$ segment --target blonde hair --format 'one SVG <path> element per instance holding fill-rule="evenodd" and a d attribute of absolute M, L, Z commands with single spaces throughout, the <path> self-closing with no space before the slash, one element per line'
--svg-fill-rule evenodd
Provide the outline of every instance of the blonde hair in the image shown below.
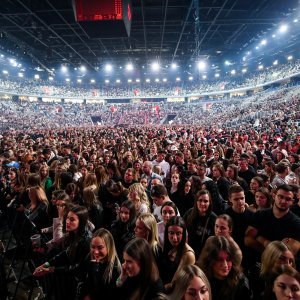
<path fill-rule="evenodd" d="M 147 240 L 151 248 L 153 248 L 159 245 L 158 233 L 157 224 L 155 217 L 150 213 L 142 213 L 144 214 L 140 214 L 137 218 L 139 220 L 144 224 L 147 230 Z"/>
<path fill-rule="evenodd" d="M 135 206 L 136 204 L 136 202 L 140 202 L 142 205 L 142 203 L 146 204 L 148 210 L 150 210 L 150 204 L 148 198 L 148 197 L 144 188 L 142 184 L 140 183 L 135 183 L 131 185 L 130 185 L 128 189 L 128 199 L 134 202 L 135 202 Z M 131 191 L 136 193 L 136 199 L 132 199 L 130 196 Z"/>
<path fill-rule="evenodd" d="M 121 265 L 118 257 L 117 254 L 113 237 L 111 233 L 107 230 L 103 228 L 100 228 L 94 232 L 93 237 L 92 239 L 98 237 L 102 238 L 106 246 L 107 250 L 107 256 L 106 258 L 107 266 L 105 269 L 103 276 L 104 282 L 109 283 L 112 279 L 112 277 L 115 265 L 117 265 L 117 269 L 119 274 L 121 273 Z"/>
<path fill-rule="evenodd" d="M 185 293 L 190 284 L 194 277 L 198 277 L 203 281 L 205 285 L 208 290 L 209 295 L 209 299 L 212 299 L 210 284 L 208 279 L 204 272 L 197 266 L 195 265 L 187 265 L 178 272 L 176 274 L 174 279 L 172 283 L 171 292 L 172 293 L 168 293 L 167 299 L 172 300 L 179 300 L 183 299 Z"/>
<path fill-rule="evenodd" d="M 97 179 L 95 174 L 93 173 L 88 173 L 85 178 L 84 181 L 83 187 L 85 188 L 91 186 L 95 185 L 97 188 Z"/>
<path fill-rule="evenodd" d="M 43 188 L 39 186 L 37 186 L 29 188 L 30 195 L 31 194 L 36 202 L 42 202 L 48 205 L 49 203 L 45 192 Z"/>
<path fill-rule="evenodd" d="M 281 256 L 283 252 L 289 251 L 292 252 L 290 249 L 284 242 L 280 241 L 274 241 L 270 243 L 269 243 L 263 252 L 261 258 L 261 270 L 260 275 L 265 279 L 266 279 L 273 273 L 276 260 Z M 295 269 L 295 261 L 293 261 L 293 266 Z"/>

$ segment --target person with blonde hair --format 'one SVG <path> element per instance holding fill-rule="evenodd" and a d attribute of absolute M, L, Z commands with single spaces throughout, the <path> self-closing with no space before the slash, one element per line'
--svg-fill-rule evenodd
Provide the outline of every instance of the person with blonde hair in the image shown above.
<path fill-rule="evenodd" d="M 83 184 L 83 190 L 85 189 L 89 189 L 93 190 L 93 191 L 96 195 L 98 191 L 97 184 L 97 178 L 95 174 L 93 173 L 88 173 L 85 178 Z"/>
<path fill-rule="evenodd" d="M 294 268 L 296 267 L 295 264 L 295 259 L 293 254 L 290 249 L 284 242 L 280 241 L 274 241 L 268 244 L 268 245 L 263 252 L 261 258 L 261 265 L 260 274 L 261 278 L 265 280 L 269 280 L 272 276 L 276 268 L 281 266 L 284 265 L 288 265 Z"/>
<path fill-rule="evenodd" d="M 121 265 L 116 251 L 113 237 L 109 231 L 103 228 L 101 228 L 94 233 L 90 244 L 90 253 L 91 261 L 88 262 L 87 267 L 87 275 L 82 287 L 82 291 L 81 293 L 84 300 L 105 299 L 115 299 L 116 289 L 116 281 L 121 273 Z"/>
<path fill-rule="evenodd" d="M 155 217 L 150 213 L 143 213 L 138 216 L 136 220 L 136 225 L 134 230 L 135 234 L 135 237 L 142 238 L 146 240 L 149 244 L 156 260 L 157 261 L 159 260 L 162 252 L 161 245 L 160 247 L 158 235 L 157 224 Z"/>
<path fill-rule="evenodd" d="M 170 289 L 167 293 L 166 299 L 171 300 L 190 300 L 195 299 L 208 300 L 212 300 L 210 284 L 205 274 L 198 266 L 194 265 L 187 265 L 178 272 L 173 280 L 172 285 Z"/>
<path fill-rule="evenodd" d="M 144 213 L 150 212 L 150 206 L 149 202 L 148 197 L 144 188 L 142 184 L 140 183 L 135 183 L 131 185 L 128 190 L 128 199 L 134 202 L 136 210 L 137 215 Z"/>
<path fill-rule="evenodd" d="M 109 179 L 109 175 L 107 170 L 104 166 L 100 165 L 95 168 L 95 173 L 97 180 L 97 184 L 98 188 L 99 188 L 101 184 L 105 184 Z"/>

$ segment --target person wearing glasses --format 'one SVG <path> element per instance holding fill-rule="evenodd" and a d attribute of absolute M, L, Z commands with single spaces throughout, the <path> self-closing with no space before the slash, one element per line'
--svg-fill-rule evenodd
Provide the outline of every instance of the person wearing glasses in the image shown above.
<path fill-rule="evenodd" d="M 261 253 L 267 245 L 272 241 L 277 240 L 281 240 L 290 247 L 292 252 L 296 254 L 300 247 L 300 218 L 290 211 L 290 208 L 294 201 L 293 189 L 292 186 L 284 184 L 278 187 L 275 194 L 274 204 L 273 207 L 264 210 L 258 211 L 254 214 L 250 225 L 247 229 L 245 237 L 245 245 Z"/>

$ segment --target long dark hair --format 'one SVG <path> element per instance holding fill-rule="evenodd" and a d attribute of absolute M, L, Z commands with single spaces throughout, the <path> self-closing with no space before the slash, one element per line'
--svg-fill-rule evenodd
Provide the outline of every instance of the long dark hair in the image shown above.
<path fill-rule="evenodd" d="M 228 275 L 225 280 L 226 284 L 223 285 L 222 290 L 222 295 L 227 298 L 233 292 L 239 281 L 243 273 L 241 268 L 239 256 L 237 252 L 238 250 L 233 243 L 226 238 L 222 236 L 210 236 L 207 240 L 199 258 L 196 263 L 204 272 L 210 281 L 214 278 L 213 271 L 213 264 L 217 261 L 220 251 L 224 251 L 230 256 L 232 263 L 232 267 Z"/>
<path fill-rule="evenodd" d="M 170 242 L 168 237 L 168 233 L 169 227 L 173 226 L 177 226 L 183 229 L 182 238 L 180 242 L 176 248 L 176 252 L 175 263 L 179 263 L 182 257 L 183 253 L 185 249 L 186 239 L 186 226 L 184 221 L 182 217 L 178 216 L 173 216 L 175 217 L 170 218 L 167 223 L 165 227 L 164 237 L 164 241 L 163 254 L 167 257 L 170 251 L 173 247 Z"/>
<path fill-rule="evenodd" d="M 136 217 L 136 211 L 134 202 L 130 200 L 127 200 L 123 202 L 122 203 L 120 206 L 120 210 L 123 207 L 127 208 L 129 211 L 129 220 L 127 221 L 128 227 L 135 227 Z"/>
<path fill-rule="evenodd" d="M 199 212 L 198 208 L 197 203 L 198 200 L 201 195 L 208 195 L 209 197 L 210 204 L 206 213 L 206 216 L 208 216 L 211 214 L 212 210 L 212 201 L 211 196 L 208 190 L 202 190 L 198 192 L 195 197 L 194 204 L 193 208 L 187 218 L 187 227 L 190 227 L 198 217 L 199 216 Z"/>
<path fill-rule="evenodd" d="M 145 297 L 148 291 L 150 283 L 156 282 L 159 278 L 159 274 L 158 269 L 156 265 L 152 250 L 150 246 L 146 240 L 141 238 L 136 238 L 132 240 L 125 246 L 124 251 L 126 254 L 138 262 L 140 266 L 140 272 L 137 276 L 138 281 L 135 290 L 131 292 L 130 300 L 141 300 L 145 299 Z"/>
<path fill-rule="evenodd" d="M 77 205 L 71 205 L 70 204 L 68 213 L 71 212 L 78 216 L 79 221 L 79 225 L 78 229 L 76 233 L 72 232 L 69 233 L 70 236 L 74 235 L 74 239 L 76 235 L 76 237 L 82 237 L 84 234 L 85 233 L 88 220 L 88 211 L 86 207 Z"/>
<path fill-rule="evenodd" d="M 85 237 L 87 232 L 88 212 L 87 208 L 83 206 L 75 205 L 73 205 L 73 204 L 69 206 L 69 210 L 68 213 L 71 212 L 78 216 L 79 222 L 78 230 L 76 232 L 69 232 L 67 240 L 68 240 L 69 244 L 69 246 L 66 251 L 67 251 L 69 257 L 71 262 L 75 257 L 77 249 L 78 243 Z"/>

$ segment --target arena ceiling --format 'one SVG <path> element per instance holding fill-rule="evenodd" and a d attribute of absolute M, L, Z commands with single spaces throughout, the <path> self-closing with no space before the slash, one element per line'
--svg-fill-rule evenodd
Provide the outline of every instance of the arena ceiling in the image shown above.
<path fill-rule="evenodd" d="M 117 64 L 122 65 L 129 60 L 138 65 L 146 65 L 156 59 L 168 64 L 172 61 L 185 66 L 201 58 L 207 58 L 211 63 L 216 65 L 225 59 L 241 59 L 244 52 L 255 45 L 264 35 L 270 33 L 284 20 L 297 14 L 299 4 L 297 0 L 187 0 L 132 0 L 132 23 L 130 37 L 116 38 L 91 38 L 75 20 L 71 0 L 1 0 L 0 17 L 0 47 L 5 50 L 9 50 L 16 56 L 49 69 L 63 63 L 75 66 L 82 64 L 91 69 L 95 69 L 108 61 Z M 299 29 L 290 34 L 274 48 L 272 53 L 282 52 L 282 45 L 291 52 L 299 49 Z"/>

